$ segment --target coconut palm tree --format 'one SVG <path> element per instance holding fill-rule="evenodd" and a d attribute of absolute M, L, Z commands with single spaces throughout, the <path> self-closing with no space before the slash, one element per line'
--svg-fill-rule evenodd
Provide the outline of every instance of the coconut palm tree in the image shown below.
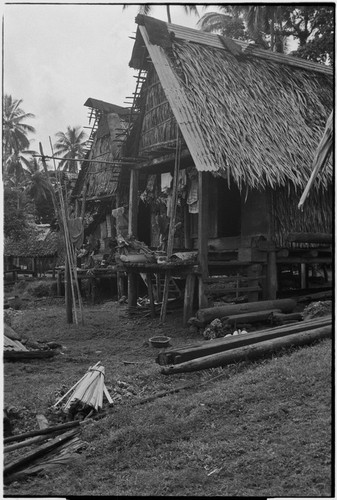
<path fill-rule="evenodd" d="M 244 21 L 246 25 L 248 37 L 255 42 L 265 48 L 269 48 L 273 51 L 283 52 L 282 38 L 282 34 L 289 23 L 289 7 L 271 4 L 267 5 L 253 5 L 241 4 L 239 5 L 224 5 L 219 8 L 224 12 L 210 12 L 201 17 L 197 24 L 201 30 L 209 32 L 212 31 L 222 31 L 225 35 L 233 22 L 240 19 Z M 266 35 L 270 36 L 270 46 L 266 42 Z"/>
<path fill-rule="evenodd" d="M 84 158 L 85 152 L 85 148 L 87 140 L 85 132 L 78 126 L 72 127 L 68 126 L 66 132 L 60 132 L 56 133 L 57 140 L 54 146 L 54 152 L 55 156 L 60 156 L 64 157 L 59 164 L 59 168 L 70 173 L 78 173 L 78 162 L 75 160 L 80 160 Z"/>
<path fill-rule="evenodd" d="M 3 103 L 3 169 L 4 181 L 6 185 L 17 186 L 21 181 L 23 177 L 25 168 L 27 170 L 31 157 L 32 151 L 28 150 L 30 143 L 27 134 L 35 132 L 35 128 L 24 121 L 27 119 L 34 118 L 33 114 L 24 112 L 21 108 L 22 99 L 13 99 L 11 95 L 4 94 Z"/>
<path fill-rule="evenodd" d="M 139 12 L 140 14 L 149 15 L 151 11 L 153 6 L 156 6 L 156 4 L 141 4 L 139 8 Z M 183 5 L 182 5 L 186 13 L 194 13 L 199 16 L 197 8 L 195 4 L 185 4 Z M 171 23 L 171 11 L 170 9 L 171 5 L 167 4 L 166 3 L 166 7 L 167 17 L 168 23 Z M 123 6 L 123 10 L 129 6 L 128 4 L 124 4 Z"/>
<path fill-rule="evenodd" d="M 45 173 L 42 169 L 35 157 L 28 165 L 28 169 L 25 173 L 26 180 L 25 185 L 25 190 L 26 194 L 36 202 L 40 201 L 47 198 L 47 194 L 50 189 L 50 185 L 47 178 Z"/>
<path fill-rule="evenodd" d="M 21 151 L 26 150 L 29 146 L 30 142 L 27 136 L 28 133 L 34 133 L 35 131 L 34 127 L 24 122 L 24 120 L 36 117 L 33 114 L 24 112 L 20 107 L 22 103 L 22 99 L 13 99 L 11 95 L 4 94 L 3 103 L 3 150 L 5 158 L 10 156 L 13 152 L 18 153 Z"/>
<path fill-rule="evenodd" d="M 25 150 L 23 151 L 14 151 L 9 154 L 9 156 L 4 155 L 3 166 L 4 183 L 9 187 L 16 187 L 20 186 L 25 179 L 25 173 L 29 170 L 32 159 L 32 155 L 37 152 L 30 150 Z"/>

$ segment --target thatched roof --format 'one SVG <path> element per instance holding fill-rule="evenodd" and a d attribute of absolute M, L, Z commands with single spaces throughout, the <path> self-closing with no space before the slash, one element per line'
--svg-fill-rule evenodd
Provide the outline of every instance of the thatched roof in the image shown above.
<path fill-rule="evenodd" d="M 166 96 L 197 169 L 212 172 L 234 180 L 239 187 L 246 186 L 257 188 L 274 187 L 287 184 L 290 180 L 297 188 L 304 188 L 310 174 L 311 160 L 322 135 L 327 117 L 333 106 L 333 76 L 331 68 L 293 57 L 252 48 L 248 44 L 226 40 L 220 36 L 165 23 L 143 16 L 138 16 L 136 20 L 139 25 L 130 66 L 138 68 L 149 69 L 148 54 L 157 73 Z M 327 187 L 333 177 L 331 161 L 326 167 L 324 174 L 318 176 L 316 186 Z"/>
<path fill-rule="evenodd" d="M 20 238 L 14 237 L 4 239 L 4 256 L 9 257 L 50 257 L 56 255 L 60 248 L 60 233 L 52 231 L 49 228 L 36 226 L 30 226 Z"/>
<path fill-rule="evenodd" d="M 122 107 L 94 99 L 90 98 L 84 104 L 100 111 L 97 128 L 94 135 L 94 140 L 90 150 L 85 158 L 93 160 L 83 162 L 77 182 L 72 192 L 72 196 L 80 196 L 82 192 L 84 185 L 86 185 L 86 197 L 89 199 L 112 196 L 116 193 L 120 179 L 122 167 L 115 162 L 120 158 L 121 152 L 121 142 L 119 142 L 119 134 L 126 130 L 129 124 L 129 111 Z"/>
<path fill-rule="evenodd" d="M 127 108 L 126 108 L 113 104 L 98 99 L 92 98 L 88 98 L 84 105 L 85 106 L 89 107 L 102 112 L 105 113 L 116 113 L 120 115 L 129 115 L 131 111 Z"/>

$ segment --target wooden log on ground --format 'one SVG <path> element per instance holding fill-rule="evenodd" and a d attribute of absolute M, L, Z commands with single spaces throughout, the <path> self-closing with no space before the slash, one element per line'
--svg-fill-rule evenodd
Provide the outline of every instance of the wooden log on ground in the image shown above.
<path fill-rule="evenodd" d="M 274 299 L 276 300 L 257 301 L 248 303 L 231 305 L 231 304 L 210 308 L 199 309 L 196 315 L 197 319 L 205 325 L 214 319 L 237 314 L 260 311 L 271 309 L 279 309 L 284 313 L 293 312 L 297 302 L 292 299 Z"/>
<path fill-rule="evenodd" d="M 281 326 L 235 336 L 230 336 L 209 341 L 198 344 L 191 345 L 178 349 L 171 349 L 158 354 L 156 361 L 159 365 L 164 366 L 171 364 L 175 365 L 181 363 L 194 359 L 230 350 L 247 345 L 258 343 L 275 338 L 286 336 L 305 331 L 309 331 L 318 328 L 331 325 L 332 321 L 331 317 L 327 316 L 308 321 L 304 321 L 293 325 Z"/>
<path fill-rule="evenodd" d="M 320 243 L 331 244 L 333 241 L 333 235 L 330 233 L 300 233 L 292 232 L 288 234 L 287 239 L 289 242 L 304 243 Z"/>
<path fill-rule="evenodd" d="M 30 437 L 50 434 L 61 430 L 65 431 L 72 428 L 80 426 L 80 421 L 72 421 L 66 423 L 53 426 L 47 428 L 29 431 L 28 432 L 8 437 L 3 440 L 4 444 L 6 444 L 17 441 L 20 441 Z"/>
<path fill-rule="evenodd" d="M 32 351 L 4 351 L 4 360 L 13 361 L 28 361 L 34 359 L 45 359 L 53 357 L 60 353 L 55 350 L 34 350 Z"/>
<path fill-rule="evenodd" d="M 332 299 L 332 287 L 331 289 L 321 292 L 314 292 L 306 295 L 300 296 L 297 298 L 297 302 L 300 302 L 316 301 L 328 299 Z"/>
<path fill-rule="evenodd" d="M 51 436 L 47 435 L 41 435 L 43 436 L 38 436 L 22 441 L 12 444 L 8 446 L 3 449 L 4 453 L 9 452 L 34 444 L 43 442 L 49 439 L 50 439 Z M 63 431 L 58 431 L 61 432 Z"/>
<path fill-rule="evenodd" d="M 279 322 L 281 323 L 285 321 L 302 321 L 303 317 L 302 313 L 298 312 L 297 312 L 286 314 L 279 312 L 273 312 L 270 317 L 271 322 Z"/>
<path fill-rule="evenodd" d="M 260 357 L 274 353 L 283 348 L 294 346 L 300 346 L 307 345 L 315 341 L 330 337 L 332 332 L 332 325 L 297 333 L 284 337 L 264 341 L 257 344 L 240 347 L 232 350 L 198 358 L 176 365 L 162 368 L 161 373 L 166 375 L 178 373 L 197 371 L 226 365 L 242 361 L 254 360 Z"/>
<path fill-rule="evenodd" d="M 267 310 L 252 312 L 245 313 L 233 315 L 229 315 L 229 316 L 221 319 L 227 324 L 232 324 L 247 323 L 251 323 L 263 321 L 268 321 L 271 315 L 275 313 L 281 313 L 281 309 L 267 309 Z"/>
<path fill-rule="evenodd" d="M 27 465 L 31 463 L 38 458 L 47 454 L 72 438 L 78 433 L 78 429 L 73 429 L 70 431 L 65 433 L 65 434 L 54 439 L 50 442 L 43 445 L 37 449 L 24 455 L 17 459 L 4 466 L 4 476 L 11 474 L 19 470 Z"/>

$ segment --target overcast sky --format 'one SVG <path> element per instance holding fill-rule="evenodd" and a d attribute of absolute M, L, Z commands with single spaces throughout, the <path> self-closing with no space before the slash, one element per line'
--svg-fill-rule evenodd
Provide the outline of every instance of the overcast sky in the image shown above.
<path fill-rule="evenodd" d="M 44 2 L 44 4 L 7 4 L 3 7 L 4 17 L 4 92 L 16 99 L 23 99 L 22 110 L 32 113 L 37 117 L 29 122 L 36 128 L 36 134 L 32 138 L 31 147 L 38 151 L 38 143 L 42 142 L 45 152 L 50 155 L 49 135 L 55 143 L 55 134 L 59 131 L 66 131 L 67 126 L 88 126 L 88 109 L 83 103 L 90 97 L 99 99 L 125 107 L 125 98 L 132 95 L 135 88 L 135 71 L 127 66 L 130 60 L 134 41 L 128 37 L 133 36 L 137 26 L 134 21 L 139 9 L 138 5 L 130 5 L 123 10 L 123 4 L 101 5 L 90 5 L 83 2 L 54 5 Z M 182 6 L 176 5 L 171 8 L 172 23 L 196 28 L 197 16 L 186 14 Z M 166 9 L 164 5 L 156 4 L 151 12 L 152 16 L 166 21 Z M 199 7 L 201 15 L 206 12 Z M 216 10 L 208 6 L 207 11 Z"/>

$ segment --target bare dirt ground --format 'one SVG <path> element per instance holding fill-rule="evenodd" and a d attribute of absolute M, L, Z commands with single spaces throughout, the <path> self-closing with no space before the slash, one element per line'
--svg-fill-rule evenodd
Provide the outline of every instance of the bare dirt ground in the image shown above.
<path fill-rule="evenodd" d="M 320 496 L 330 496 L 331 458 L 331 344 L 329 340 L 300 349 L 290 349 L 277 356 L 252 363 L 244 362 L 213 370 L 164 376 L 154 360 L 160 350 L 149 345 L 149 338 L 156 335 L 168 335 L 174 348 L 202 340 L 201 336 L 183 327 L 181 310 L 169 312 L 165 325 L 159 324 L 159 318 L 129 317 L 126 305 L 113 300 L 95 305 L 84 305 L 84 325 L 67 324 L 64 298 L 32 298 L 18 304 L 21 308 L 10 312 L 12 326 L 30 346 L 51 342 L 60 344 L 58 355 L 50 359 L 25 362 L 6 362 L 4 366 L 4 405 L 12 410 L 13 432 L 18 433 L 38 428 L 36 415 L 43 414 L 54 424 L 59 417 L 49 410 L 61 393 L 73 386 L 93 364 L 100 360 L 105 369 L 105 383 L 115 403 L 111 409 L 106 406 L 107 416 L 100 421 L 94 422 L 82 431 L 85 449 L 65 467 L 21 481 L 16 481 L 4 487 L 4 494 L 12 496 L 58 495 L 159 495 Z M 194 389 L 181 391 L 140 406 L 131 406 L 135 402 L 163 391 L 194 383 Z"/>

